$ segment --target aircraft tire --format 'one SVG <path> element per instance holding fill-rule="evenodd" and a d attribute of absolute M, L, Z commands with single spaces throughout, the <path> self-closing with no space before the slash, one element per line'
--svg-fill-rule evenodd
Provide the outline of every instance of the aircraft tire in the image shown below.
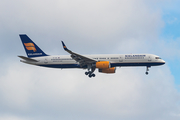
<path fill-rule="evenodd" d="M 91 76 L 93 75 L 89 74 L 89 78 L 93 77 Z"/>
<path fill-rule="evenodd" d="M 92 74 L 92 77 L 95 77 L 95 74 Z"/>
<path fill-rule="evenodd" d="M 85 72 L 85 75 L 88 75 L 89 73 L 90 72 Z"/>

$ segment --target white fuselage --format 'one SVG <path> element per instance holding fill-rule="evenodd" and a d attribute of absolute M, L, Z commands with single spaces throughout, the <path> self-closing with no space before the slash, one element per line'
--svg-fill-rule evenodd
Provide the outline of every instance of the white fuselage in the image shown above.
<path fill-rule="evenodd" d="M 87 70 L 84 75 L 88 75 L 90 78 L 95 76 L 94 72 L 96 68 L 97 69 L 102 73 L 115 73 L 117 67 L 140 66 L 144 66 L 147 68 L 146 71 L 146 75 L 148 74 L 149 68 L 149 67 L 154 66 L 162 65 L 166 62 L 159 57 L 159 56 L 151 54 L 112 54 L 86 55 L 82 55 L 74 52 L 68 49 L 66 45 L 61 40 L 63 48 L 66 52 L 70 54 L 71 55 L 56 55 L 50 56 L 43 52 L 26 34 L 21 34 L 18 36 L 20 36 L 22 43 L 27 55 L 27 57 L 23 56 L 19 56 L 22 60 L 20 61 L 28 64 L 40 66 L 44 67 L 57 68 L 62 68 L 60 69 L 67 68 L 78 68 L 87 69 Z"/>
<path fill-rule="evenodd" d="M 115 67 L 120 66 L 118 67 L 129 66 L 148 66 L 146 67 L 161 65 L 165 64 L 165 61 L 160 58 L 159 56 L 151 54 L 113 54 L 115 55 L 111 54 L 104 54 L 99 55 L 83 55 L 89 58 L 93 59 L 97 61 L 109 61 L 111 65 L 111 67 Z M 38 61 L 38 62 L 29 61 L 21 60 L 21 62 L 22 62 L 35 65 L 46 67 L 59 68 L 87 68 L 87 66 L 80 66 L 78 62 L 77 62 L 73 59 L 72 59 L 70 55 L 55 55 L 51 56 L 37 57 L 32 58 Z"/>

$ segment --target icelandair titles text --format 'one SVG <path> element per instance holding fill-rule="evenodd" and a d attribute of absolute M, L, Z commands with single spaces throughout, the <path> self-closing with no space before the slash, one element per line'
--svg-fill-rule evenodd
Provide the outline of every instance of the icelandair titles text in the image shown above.
<path fill-rule="evenodd" d="M 145 59 L 143 58 L 147 56 L 145 55 L 125 55 L 125 59 Z"/>
<path fill-rule="evenodd" d="M 34 55 L 42 55 L 42 53 L 28 53 L 28 55 L 31 55 L 29 56 Z"/>

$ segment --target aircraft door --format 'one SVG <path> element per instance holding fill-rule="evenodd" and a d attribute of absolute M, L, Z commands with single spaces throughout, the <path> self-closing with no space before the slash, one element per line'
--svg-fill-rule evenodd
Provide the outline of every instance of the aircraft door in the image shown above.
<path fill-rule="evenodd" d="M 149 56 L 148 59 L 148 61 L 152 61 L 151 56 Z"/>
<path fill-rule="evenodd" d="M 123 62 L 123 57 L 121 55 L 119 58 L 119 62 Z"/>
<path fill-rule="evenodd" d="M 48 61 L 45 57 L 44 63 L 47 64 L 48 62 Z"/>

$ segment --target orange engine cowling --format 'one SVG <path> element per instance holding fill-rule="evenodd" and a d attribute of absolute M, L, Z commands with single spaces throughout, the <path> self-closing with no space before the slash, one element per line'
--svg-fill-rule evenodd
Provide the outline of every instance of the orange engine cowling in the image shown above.
<path fill-rule="evenodd" d="M 103 69 L 111 68 L 110 62 L 108 61 L 98 61 L 100 62 L 96 62 L 96 68 Z"/>
<path fill-rule="evenodd" d="M 115 73 L 116 69 L 117 68 L 113 67 L 111 68 L 103 69 L 99 69 L 99 72 L 104 73 Z"/>

